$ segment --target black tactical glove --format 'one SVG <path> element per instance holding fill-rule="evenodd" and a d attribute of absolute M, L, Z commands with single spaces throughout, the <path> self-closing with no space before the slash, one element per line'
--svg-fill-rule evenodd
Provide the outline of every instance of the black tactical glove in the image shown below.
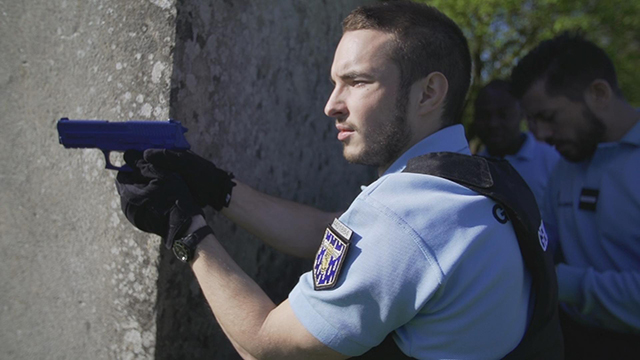
<path fill-rule="evenodd" d="M 189 151 L 182 151 L 163 149 L 149 149 L 144 152 L 144 159 L 158 168 L 178 173 L 186 182 L 197 203 L 202 207 L 209 205 L 218 211 L 224 207 L 228 207 L 231 199 L 232 188 L 236 185 L 232 180 L 234 178 L 233 174 L 218 168 L 211 162 Z"/>
<path fill-rule="evenodd" d="M 163 237 L 167 248 L 171 249 L 175 240 L 180 238 L 188 228 L 194 215 L 203 214 L 202 209 L 195 204 L 186 184 L 179 175 L 156 167 L 144 160 L 140 152 L 127 151 L 124 156 L 126 163 L 134 170 L 131 172 L 119 171 L 115 183 L 121 199 L 121 207 L 126 217 L 134 226 L 143 231 L 153 233 Z"/>

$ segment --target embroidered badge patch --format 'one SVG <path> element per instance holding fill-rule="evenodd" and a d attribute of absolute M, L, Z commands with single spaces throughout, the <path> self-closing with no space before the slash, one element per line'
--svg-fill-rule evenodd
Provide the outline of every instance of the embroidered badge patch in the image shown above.
<path fill-rule="evenodd" d="M 350 244 L 352 230 L 337 219 L 336 218 L 333 222 L 325 231 L 323 239 L 315 258 L 313 269 L 314 289 L 318 290 L 333 288 L 336 284 Z"/>
<path fill-rule="evenodd" d="M 546 251 L 548 246 L 549 240 L 544 225 L 544 224 L 541 220 L 541 223 L 538 232 L 539 241 L 543 251 Z"/>

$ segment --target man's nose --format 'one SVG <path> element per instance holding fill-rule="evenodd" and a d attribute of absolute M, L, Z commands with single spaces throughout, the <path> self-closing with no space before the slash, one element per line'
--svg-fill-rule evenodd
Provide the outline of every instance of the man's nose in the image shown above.
<path fill-rule="evenodd" d="M 325 114 L 329 117 L 338 119 L 342 118 L 346 118 L 348 114 L 348 110 L 346 104 L 344 100 L 344 92 L 337 85 L 332 92 L 325 106 L 324 110 Z"/>
<path fill-rule="evenodd" d="M 489 117 L 488 126 L 493 129 L 502 128 L 503 126 L 502 122 L 502 118 L 495 114 L 491 114 Z"/>

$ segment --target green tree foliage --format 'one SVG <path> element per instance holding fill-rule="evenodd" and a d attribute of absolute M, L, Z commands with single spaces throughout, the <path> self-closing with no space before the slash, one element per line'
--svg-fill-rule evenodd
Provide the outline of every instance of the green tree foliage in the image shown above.
<path fill-rule="evenodd" d="M 616 68 L 620 86 L 626 99 L 636 107 L 640 107 L 640 0 L 611 0 L 607 1 L 589 0 L 419 0 L 436 7 L 453 19 L 463 30 L 468 39 L 473 61 L 473 82 L 467 103 L 472 104 L 479 88 L 495 78 L 508 78 L 513 67 L 519 59 L 541 41 L 568 30 L 580 30 L 589 39 L 603 48 L 612 59 Z M 466 106 L 464 124 L 467 125 L 471 122 L 472 106 Z"/>

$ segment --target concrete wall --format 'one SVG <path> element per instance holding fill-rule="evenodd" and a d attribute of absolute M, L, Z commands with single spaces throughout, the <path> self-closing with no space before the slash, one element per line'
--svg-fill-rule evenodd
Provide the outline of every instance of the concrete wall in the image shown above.
<path fill-rule="evenodd" d="M 347 13 L 363 1 L 308 1 L 290 0 L 268 1 L 221 1 L 182 1 L 178 6 L 171 100 L 171 116 L 184 122 L 190 130 L 190 139 L 195 151 L 235 174 L 241 181 L 267 193 L 330 210 L 346 208 L 359 190 L 360 185 L 370 182 L 371 174 L 364 168 L 347 164 L 342 157 L 333 121 L 323 114 L 324 105 L 330 93 L 329 71 L 334 51 L 341 34 L 341 21 Z M 168 360 L 187 353 L 198 359 L 210 354 L 219 359 L 233 358 L 235 353 L 215 322 L 189 269 L 178 271 L 174 258 L 166 257 L 161 268 L 160 291 L 165 297 L 160 300 L 157 355 Z M 221 217 L 210 214 L 209 219 L 221 241 L 243 269 L 256 280 L 274 301 L 279 302 L 285 299 L 301 273 L 310 269 L 311 263 L 277 253 Z"/>
<path fill-rule="evenodd" d="M 249 1 L 99 0 L 25 0 L 0 3 L 0 242 L 0 359 L 37 359 L 234 358 L 234 352 L 218 328 L 189 269 L 161 248 L 160 239 L 134 230 L 121 213 L 113 181 L 116 173 L 104 169 L 102 154 L 96 150 L 67 150 L 58 144 L 55 123 L 59 117 L 115 120 L 176 118 L 190 129 L 187 137 L 195 151 L 231 171 L 244 182 L 265 192 L 331 210 L 345 207 L 371 177 L 369 169 L 345 164 L 332 122 L 321 113 L 330 91 L 328 73 L 333 51 L 339 39 L 341 18 L 362 0 L 325 1 Z M 311 264 L 276 253 L 210 210 L 207 216 L 230 253 L 276 302 L 283 300 L 299 276 Z"/>
<path fill-rule="evenodd" d="M 114 120 L 168 118 L 172 59 L 170 50 L 174 47 L 176 10 L 171 1 L 42 0 L 0 2 L 0 234 L 0 359 L 129 359 L 154 357 L 156 335 L 156 288 L 159 239 L 134 230 L 119 211 L 119 203 L 113 183 L 115 172 L 105 170 L 102 155 L 98 150 L 66 150 L 58 143 L 55 125 L 59 117 Z"/>

